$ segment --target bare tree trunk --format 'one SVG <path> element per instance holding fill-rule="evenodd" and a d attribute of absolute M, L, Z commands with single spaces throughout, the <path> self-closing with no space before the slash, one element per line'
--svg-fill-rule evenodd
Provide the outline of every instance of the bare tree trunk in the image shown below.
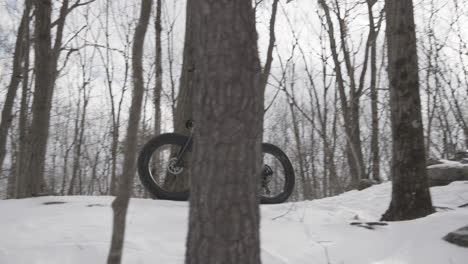
<path fill-rule="evenodd" d="M 18 198 L 34 196 L 42 192 L 44 183 L 44 165 L 48 135 L 48 131 L 50 118 L 49 114 L 50 112 L 53 89 L 53 83 L 52 79 L 54 74 L 53 54 L 51 48 L 51 20 L 52 4 L 50 0 L 35 1 L 36 8 L 35 9 L 36 20 L 35 31 L 35 71 L 36 75 L 34 97 L 32 107 L 33 116 L 31 125 L 24 143 L 28 146 L 25 153 L 21 153 L 22 158 L 25 158 L 24 163 L 26 167 L 21 169 L 17 183 L 16 194 Z"/>
<path fill-rule="evenodd" d="M 278 4 L 279 0 L 273 0 L 272 5 L 272 11 L 269 23 L 269 43 L 267 49 L 267 55 L 263 69 L 262 74 L 261 84 L 264 90 L 266 87 L 268 82 L 268 78 L 270 74 L 272 62 L 273 62 L 273 50 L 275 46 L 276 39 L 275 35 L 275 31 L 276 17 Z"/>
<path fill-rule="evenodd" d="M 98 179 L 98 175 L 97 177 L 98 171 L 99 161 L 101 150 L 100 148 L 95 154 L 92 165 L 91 172 L 91 178 L 88 189 L 88 194 L 91 195 L 95 195 L 95 188 L 96 182 Z"/>
<path fill-rule="evenodd" d="M 62 151 L 61 155 L 62 159 L 62 178 L 60 190 L 60 194 L 62 195 L 66 195 L 67 193 L 67 189 L 66 187 L 68 183 L 68 170 L 69 156 L 74 146 L 75 142 L 73 140 L 69 145 L 69 124 L 73 118 L 71 117 L 72 113 L 70 112 L 69 111 L 65 117 L 66 120 L 64 125 L 66 128 L 63 138 L 63 141 L 61 142 L 62 148 L 61 152 Z"/>
<path fill-rule="evenodd" d="M 304 200 L 312 200 L 313 196 L 311 188 L 311 183 L 306 175 L 305 168 L 305 164 L 303 152 L 303 144 L 301 138 L 299 126 L 299 122 L 297 118 L 296 114 L 294 110 L 294 101 L 295 95 L 294 88 L 296 75 L 295 77 L 295 65 L 293 62 L 291 73 L 292 74 L 291 79 L 290 85 L 291 93 L 292 100 L 288 103 L 289 105 L 289 109 L 291 113 L 293 129 L 295 141 L 298 163 L 299 161 L 299 175 L 301 180 L 302 190 L 303 191 L 302 195 Z"/>
<path fill-rule="evenodd" d="M 349 84 L 350 90 L 348 96 L 345 88 L 346 86 L 338 51 L 330 9 L 325 0 L 319 0 L 319 4 L 323 8 L 328 28 L 327 31 L 329 38 L 330 47 L 335 67 L 334 70 L 335 71 L 343 117 L 346 140 L 346 151 L 351 177 L 351 187 L 355 187 L 359 179 L 367 178 L 364 163 L 361 144 L 359 115 L 360 105 L 360 97 L 362 92 L 364 76 L 367 65 L 367 50 L 366 52 L 364 66 L 361 75 L 361 81 L 357 87 L 354 74 L 354 67 L 351 63 L 350 52 L 347 47 L 346 42 L 346 28 L 344 20 L 340 15 L 339 6 L 337 6 L 337 18 L 339 23 L 341 46 L 349 79 Z"/>
<path fill-rule="evenodd" d="M 20 111 L 18 125 L 18 142 L 16 152 L 16 160 L 14 173 L 11 174 L 8 180 L 8 198 L 14 198 L 16 195 L 16 190 L 18 183 L 17 183 L 19 176 L 20 169 L 24 166 L 22 156 L 24 152 L 21 147 L 25 146 L 24 142 L 26 134 L 27 120 L 27 116 L 30 96 L 29 93 L 29 86 L 30 48 L 30 26 L 28 22 L 24 30 L 24 43 L 22 46 L 24 50 L 23 52 L 24 56 L 23 55 L 24 62 L 22 68 L 22 87 L 20 107 Z M 30 5 L 25 7 L 31 9 L 32 4 L 30 0 L 26 1 L 26 5 Z"/>
<path fill-rule="evenodd" d="M 154 124 L 154 134 L 161 134 L 161 103 L 162 81 L 162 50 L 161 45 L 162 47 L 161 35 L 162 31 L 161 20 L 161 10 L 162 0 L 156 0 L 156 17 L 155 21 L 156 39 L 156 54 L 155 58 L 156 70 L 156 76 L 154 92 L 154 107 L 155 111 Z"/>
<path fill-rule="evenodd" d="M 81 150 L 84 143 L 83 140 L 84 140 L 85 124 L 87 107 L 89 102 L 89 94 L 87 94 L 86 87 L 89 83 L 90 80 L 85 78 L 85 76 L 83 76 L 83 82 L 80 93 L 82 93 L 82 103 L 82 108 L 80 111 L 80 104 L 78 101 L 77 110 L 78 112 L 76 117 L 74 141 L 75 152 L 73 160 L 72 171 L 72 176 L 68 192 L 68 195 L 72 195 L 77 193 L 75 189 L 75 182 L 78 176 L 79 171 L 82 152 Z M 81 194 L 81 189 L 80 187 L 78 193 Z M 83 66 L 83 74 L 85 70 Z M 81 111 L 81 116 L 79 115 Z"/>
<path fill-rule="evenodd" d="M 110 150 L 110 180 L 107 186 L 108 194 L 112 195 L 116 195 L 118 182 L 117 181 L 117 168 L 119 152 L 120 127 L 121 125 L 121 113 L 124 96 L 127 89 L 127 83 L 130 69 L 129 62 L 129 56 L 127 52 L 127 48 L 121 52 L 124 60 L 123 86 L 120 90 L 120 99 L 116 102 L 117 94 L 113 89 L 116 87 L 114 77 L 115 73 L 114 68 L 114 60 L 112 55 L 111 40 L 110 18 L 111 10 L 111 3 L 116 2 L 117 1 L 106 0 L 105 5 L 105 21 L 103 26 L 105 34 L 105 53 L 98 49 L 98 52 L 104 66 L 106 77 L 106 87 L 108 91 L 110 106 L 111 104 L 111 109 L 110 113 L 112 122 L 109 131 L 111 137 Z M 123 38 L 125 48 L 126 47 L 131 47 L 130 29 L 125 28 Z"/>
<path fill-rule="evenodd" d="M 185 262 L 192 264 L 232 263 L 255 264 L 260 263 L 258 191 L 262 160 L 261 149 L 263 122 L 263 102 L 264 91 L 261 85 L 261 70 L 256 43 L 255 16 L 250 1 L 193 0 L 193 27 L 194 55 L 196 64 L 195 87 L 197 88 L 193 99 L 195 124 L 193 158 L 193 168 L 191 175 L 189 229 Z"/>
<path fill-rule="evenodd" d="M 174 132 L 187 135 L 188 131 L 185 127 L 185 122 L 192 119 L 192 111 L 193 73 L 195 70 L 195 66 L 193 58 L 193 50 L 194 48 L 192 28 L 193 6 L 193 0 L 187 0 L 186 7 L 186 24 L 182 67 L 179 88 L 179 92 L 177 98 L 177 102 L 174 119 Z M 178 175 L 168 174 L 165 179 L 164 184 L 168 189 L 170 185 L 175 190 L 186 189 L 186 187 L 189 183 L 189 178 L 188 173 L 185 171 Z"/>
<path fill-rule="evenodd" d="M 20 156 L 21 170 L 17 172 L 19 179 L 17 183 L 16 194 L 17 197 L 28 197 L 37 195 L 43 192 L 45 188 L 44 172 L 48 138 L 49 133 L 50 113 L 55 82 L 58 74 L 57 66 L 62 48 L 63 33 L 67 16 L 74 9 L 80 6 L 88 4 L 95 0 L 92 0 L 85 3 L 75 2 L 70 8 L 68 0 L 63 0 L 57 20 L 53 24 L 55 28 L 55 34 L 53 47 L 51 34 L 52 24 L 51 20 L 52 12 L 52 2 L 48 0 L 35 1 L 35 58 L 35 85 L 34 96 L 32 106 L 32 121 L 24 141 L 20 143 L 26 146 L 20 146 L 21 151 Z"/>
<path fill-rule="evenodd" d="M 371 137 L 372 175 L 372 179 L 380 183 L 380 164 L 379 141 L 379 127 L 378 104 L 378 91 L 376 86 L 377 68 L 377 60 L 376 62 L 377 52 L 376 47 L 377 35 L 372 8 L 376 1 L 372 0 L 367 0 L 368 13 L 369 19 L 369 31 L 370 65 L 371 69 L 370 84 L 371 113 L 372 118 L 371 127 Z"/>
<path fill-rule="evenodd" d="M 110 33 L 109 24 L 110 6 L 111 0 L 106 0 L 106 6 L 105 29 L 106 43 L 105 56 L 100 53 L 102 59 L 105 64 L 107 86 L 109 94 L 111 107 L 112 125 L 110 130 L 111 136 L 111 174 L 109 190 L 109 195 L 117 195 L 118 180 L 117 179 L 117 163 L 118 149 L 120 133 L 120 106 L 116 107 L 116 103 L 114 100 L 115 96 L 113 92 L 113 75 L 111 63 L 112 60 L 110 52 Z M 125 63 L 126 69 L 125 74 L 127 74 L 127 68 L 128 62 Z M 127 76 L 125 76 L 126 81 Z"/>
<path fill-rule="evenodd" d="M 195 67 L 193 57 L 193 35 L 192 30 L 193 0 L 187 0 L 186 9 L 186 24 L 182 67 L 179 87 L 179 91 L 177 99 L 177 103 L 174 120 L 174 130 L 176 133 L 187 134 L 187 131 L 185 127 L 185 121 L 191 119 L 192 119 L 192 92 L 193 88 L 192 86 L 193 74 Z"/>
<path fill-rule="evenodd" d="M 135 172 L 138 135 L 138 130 L 141 113 L 143 93 L 144 93 L 143 66 L 142 59 L 144 47 L 144 41 L 150 17 L 152 4 L 152 0 L 141 0 L 141 6 L 140 17 L 135 32 L 132 53 L 133 83 L 133 93 L 127 130 L 125 146 L 123 172 L 121 176 L 121 180 L 118 186 L 118 193 L 112 204 L 114 216 L 111 246 L 107 262 L 110 264 L 116 264 L 121 263 L 122 254 L 125 231 L 125 226 L 126 214 L 129 202 L 131 191 L 133 184 L 133 177 Z"/>
<path fill-rule="evenodd" d="M 18 29 L 17 36 L 13 58 L 13 68 L 10 82 L 1 114 L 0 133 L 0 172 L 2 171 L 3 163 L 6 153 L 6 147 L 8 132 L 13 119 L 12 110 L 18 87 L 26 72 L 23 71 L 22 63 L 24 62 L 24 58 L 30 55 L 25 53 L 25 52 L 30 50 L 25 48 L 25 45 L 30 43 L 26 40 L 29 29 L 31 5 L 31 0 L 25 0 L 25 6 L 20 24 Z"/>
<path fill-rule="evenodd" d="M 10 157 L 10 161 L 12 165 L 10 170 L 10 174 L 8 178 L 7 186 L 6 191 L 6 195 L 7 199 L 12 198 L 14 198 L 16 181 L 16 177 L 14 177 L 16 173 L 17 165 L 16 167 L 17 157 L 17 152 L 13 152 Z M 16 145 L 17 141 L 15 140 L 14 135 L 10 135 L 11 140 L 10 141 L 10 145 L 12 150 L 18 149 Z"/>
<path fill-rule="evenodd" d="M 155 21 L 156 41 L 155 69 L 156 73 L 155 80 L 154 97 L 153 95 L 154 103 L 154 135 L 159 135 L 161 132 L 161 95 L 163 87 L 162 86 L 162 45 L 161 36 L 162 32 L 161 19 L 161 10 L 162 0 L 156 0 L 156 14 Z M 159 181 L 160 173 L 159 169 L 160 164 L 156 165 L 158 166 L 154 166 L 155 171 L 154 171 L 153 175 L 155 175 L 156 181 Z M 155 152 L 154 162 L 159 163 L 160 161 L 160 152 Z"/>
<path fill-rule="evenodd" d="M 393 141 L 392 176 L 393 180 L 392 200 L 389 208 L 382 217 L 382 220 L 391 221 L 408 220 L 423 217 L 434 212 L 428 187 L 427 179 L 426 162 L 419 90 L 418 62 L 416 46 L 416 39 L 412 0 L 386 0 L 388 55 L 388 69 L 390 85 L 390 100 Z"/>
<path fill-rule="evenodd" d="M 296 149 L 298 162 L 299 162 L 299 173 L 301 181 L 303 199 L 306 200 L 311 200 L 313 197 L 311 188 L 311 184 L 307 176 L 306 175 L 305 168 L 305 164 L 303 155 L 302 144 L 299 128 L 298 120 L 297 119 L 296 114 L 294 111 L 293 104 L 289 102 L 289 108 L 291 113 L 293 125 L 293 129 L 295 140 Z"/>

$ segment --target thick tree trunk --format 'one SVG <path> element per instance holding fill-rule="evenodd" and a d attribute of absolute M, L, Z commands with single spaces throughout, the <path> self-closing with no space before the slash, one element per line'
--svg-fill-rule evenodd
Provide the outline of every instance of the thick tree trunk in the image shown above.
<path fill-rule="evenodd" d="M 133 178 L 136 167 L 137 141 L 139 123 L 141 114 L 142 100 L 144 91 L 143 68 L 142 57 L 143 55 L 144 41 L 151 13 L 152 0 L 142 0 L 140 18 L 135 31 L 132 53 L 133 83 L 133 93 L 129 119 L 128 123 L 124 157 L 123 172 L 118 187 L 118 194 L 112 204 L 113 212 L 114 213 L 112 238 L 110 252 L 108 258 L 108 264 L 114 264 L 121 263 L 122 254 L 125 231 L 125 226 L 126 214 L 133 184 Z"/>
<path fill-rule="evenodd" d="M 421 106 L 419 90 L 418 62 L 417 55 L 415 29 L 412 0 L 386 0 L 388 55 L 388 70 L 390 85 L 390 100 L 392 127 L 393 148 L 392 167 L 393 188 L 391 205 L 382 218 L 384 220 L 391 221 L 408 220 L 423 217 L 434 212 L 428 187 L 427 179 L 426 162 L 424 143 L 423 126 L 421 114 Z"/>
<path fill-rule="evenodd" d="M 21 161 L 27 166 L 19 172 L 16 191 L 16 197 L 20 198 L 33 196 L 42 192 L 44 182 L 44 164 L 47 144 L 50 116 L 51 102 L 53 90 L 53 73 L 54 67 L 51 46 L 51 18 L 52 4 L 50 0 L 35 1 L 36 26 L 35 24 L 35 71 L 36 75 L 34 95 L 32 106 L 33 117 L 31 126 L 24 143 L 28 146 L 25 153 L 21 153 L 21 157 L 25 159 Z"/>
<path fill-rule="evenodd" d="M 24 52 L 30 51 L 24 47 L 27 43 L 29 46 L 29 41 L 26 40 L 29 28 L 31 5 L 31 0 L 25 0 L 25 6 L 19 28 L 18 29 L 17 36 L 13 58 L 13 68 L 10 82 L 1 114 L 0 131 L 0 171 L 2 171 L 3 163 L 6 153 L 6 147 L 8 132 L 13 119 L 12 110 L 20 82 L 24 77 L 24 73 L 22 65 L 25 56 L 30 56 Z"/>
<path fill-rule="evenodd" d="M 27 153 L 21 149 L 26 145 L 24 143 L 26 135 L 27 119 L 27 115 L 30 97 L 29 92 L 29 86 L 30 48 L 30 26 L 28 21 L 27 25 L 24 29 L 24 43 L 22 46 L 24 50 L 23 52 L 24 56 L 23 55 L 24 62 L 22 68 L 22 86 L 19 117 L 18 126 L 18 142 L 16 152 L 16 160 L 14 173 L 11 174 L 8 180 L 8 198 L 14 198 L 16 194 L 17 183 L 21 169 L 26 165 L 22 163 L 22 153 Z M 25 2 L 29 11 L 32 7 L 32 4 L 29 0 Z"/>
<path fill-rule="evenodd" d="M 193 0 L 193 27 L 194 55 L 196 64 L 195 83 L 196 91 L 193 98 L 195 126 L 189 221 L 189 231 L 187 240 L 186 263 L 194 264 L 231 263 L 255 264 L 260 263 L 259 234 L 259 211 L 258 202 L 259 176 L 262 164 L 261 149 L 263 122 L 263 101 L 264 91 L 260 84 L 261 80 L 261 70 L 256 43 L 255 16 L 249 0 L 235 1 L 203 0 Z"/>
<path fill-rule="evenodd" d="M 58 18 L 55 23 L 56 31 L 53 48 L 51 45 L 51 28 L 52 2 L 48 0 L 35 1 L 35 17 L 36 21 L 35 26 L 35 82 L 34 96 L 32 106 L 32 121 L 24 141 L 22 143 L 20 157 L 21 170 L 18 173 L 18 178 L 16 192 L 16 197 L 28 197 L 37 195 L 43 192 L 45 187 L 44 174 L 45 161 L 49 131 L 50 115 L 54 86 L 58 73 L 57 68 L 57 64 L 62 48 L 63 31 L 65 26 L 65 20 L 72 8 L 69 9 L 69 0 L 63 0 L 60 10 Z"/>

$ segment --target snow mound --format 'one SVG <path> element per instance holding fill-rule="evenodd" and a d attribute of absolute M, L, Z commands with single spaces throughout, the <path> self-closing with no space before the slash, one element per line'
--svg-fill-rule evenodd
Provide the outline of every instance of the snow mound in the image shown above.
<path fill-rule="evenodd" d="M 355 221 L 377 221 L 386 210 L 390 201 L 391 187 L 389 183 L 377 185 L 361 191 L 351 191 L 338 196 L 312 201 L 261 206 L 261 235 L 262 263 L 267 264 L 394 264 L 442 264 L 446 263 L 467 264 L 468 250 L 451 244 L 441 239 L 448 233 L 467 224 L 468 209 L 457 207 L 468 203 L 468 182 L 455 182 L 447 186 L 431 188 L 433 203 L 440 211 L 425 218 L 410 221 L 392 222 L 385 226 L 377 226 L 372 230 L 349 224 Z M 16 200 L 0 200 L 0 263 L 5 264 L 105 263 L 110 244 L 112 222 L 111 197 L 74 196 L 70 197 L 46 197 Z M 161 263 L 165 264 L 184 263 L 185 241 L 187 229 L 188 203 L 139 199 L 132 199 L 127 218 L 127 228 L 123 263 Z"/>
<path fill-rule="evenodd" d="M 459 168 L 468 167 L 468 164 L 460 162 L 461 161 L 455 161 L 442 159 L 437 161 L 441 162 L 442 163 L 428 166 L 428 169 L 441 168 Z"/>

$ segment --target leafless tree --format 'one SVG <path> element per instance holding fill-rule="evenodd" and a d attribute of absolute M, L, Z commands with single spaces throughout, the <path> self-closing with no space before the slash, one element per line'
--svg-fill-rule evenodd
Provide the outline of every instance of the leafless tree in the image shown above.
<path fill-rule="evenodd" d="M 0 171 L 2 171 L 3 163 L 5 156 L 8 131 L 11 125 L 13 117 L 12 115 L 12 111 L 18 87 L 21 81 L 25 77 L 22 75 L 29 72 L 23 72 L 23 64 L 26 56 L 29 57 L 29 53 L 25 53 L 30 50 L 24 46 L 29 44 L 28 36 L 30 20 L 31 6 L 32 4 L 30 0 L 25 0 L 25 5 L 21 21 L 18 29 L 12 65 L 13 69 L 4 105 L 2 110 L 0 126 Z"/>
<path fill-rule="evenodd" d="M 387 29 L 386 33 L 388 44 L 388 70 L 391 96 L 390 100 L 393 140 L 392 177 L 392 198 L 390 206 L 383 216 L 381 220 L 391 221 L 408 220 L 423 217 L 434 212 L 428 187 L 421 107 L 419 88 L 418 61 L 416 46 L 416 36 L 412 1 L 402 0 L 386 0 L 386 9 Z"/>
<path fill-rule="evenodd" d="M 31 124 L 27 130 L 27 135 L 20 148 L 21 152 L 20 155 L 21 159 L 17 161 L 19 170 L 17 176 L 16 197 L 28 197 L 41 194 L 45 190 L 44 173 L 46 152 L 49 133 L 50 115 L 54 87 L 59 71 L 57 66 L 62 49 L 63 38 L 66 19 L 70 12 L 78 7 L 89 4 L 94 1 L 82 2 L 78 0 L 70 6 L 68 0 L 64 0 L 60 8 L 57 20 L 51 22 L 52 12 L 52 2 L 49 0 L 35 1 L 35 16 L 36 20 L 35 27 L 35 83 L 34 96 L 32 104 L 32 119 Z M 52 44 L 52 29 L 55 28 L 55 35 L 53 45 Z M 31 174 L 30 171 L 36 171 L 35 175 Z"/>
<path fill-rule="evenodd" d="M 132 100 L 125 144 L 124 161 L 123 170 L 117 196 L 112 204 L 114 216 L 111 246 L 108 258 L 108 264 L 115 264 L 121 263 L 123 244 L 125 232 L 125 225 L 126 215 L 132 188 L 133 178 L 135 173 L 138 136 L 138 131 L 141 113 L 142 100 L 144 91 L 143 68 L 142 58 L 143 54 L 145 37 L 151 14 L 152 0 L 141 0 L 141 6 L 140 17 L 135 31 L 132 52 L 133 88 Z"/>

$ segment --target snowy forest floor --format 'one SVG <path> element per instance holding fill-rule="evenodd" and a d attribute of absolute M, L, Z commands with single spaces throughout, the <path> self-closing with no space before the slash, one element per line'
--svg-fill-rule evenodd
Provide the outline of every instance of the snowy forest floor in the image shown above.
<path fill-rule="evenodd" d="M 441 239 L 447 233 L 468 224 L 468 208 L 457 207 L 468 202 L 468 182 L 455 182 L 447 186 L 431 188 L 433 202 L 438 212 L 427 217 L 411 221 L 391 222 L 384 226 L 376 226 L 372 229 L 349 224 L 356 221 L 377 221 L 389 205 L 391 190 L 390 183 L 381 184 L 362 191 L 351 191 L 338 196 L 312 201 L 261 206 L 261 244 L 263 264 L 402 264 L 466 264 L 468 259 L 468 249 L 450 244 Z M 0 201 L 0 264 L 40 263 L 54 264 L 81 263 L 105 263 L 110 245 L 112 222 L 111 197 L 75 196 L 71 197 L 45 197 L 28 199 Z M 188 214 L 188 203 L 139 199 L 132 199 L 128 213 L 123 262 L 128 264 L 147 263 L 160 263 L 164 264 L 183 263 Z"/>

